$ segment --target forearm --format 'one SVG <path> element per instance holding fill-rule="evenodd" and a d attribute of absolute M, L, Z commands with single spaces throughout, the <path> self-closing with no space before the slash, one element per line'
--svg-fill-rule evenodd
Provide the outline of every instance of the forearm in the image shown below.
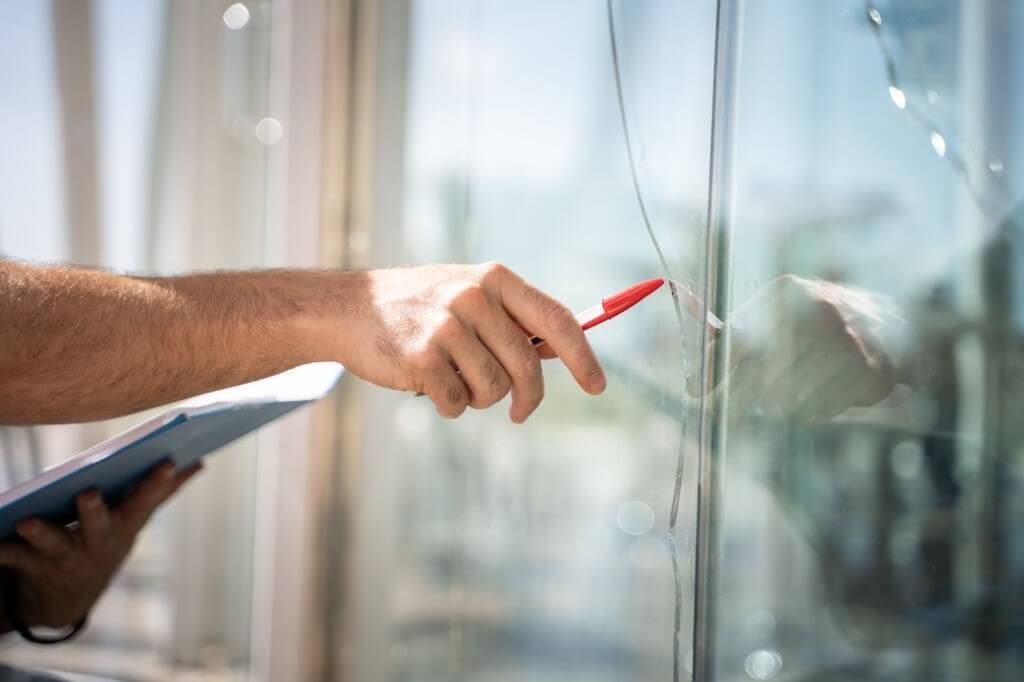
<path fill-rule="evenodd" d="M 0 423 L 54 423 L 96 420 L 132 412 L 211 390 L 267 376 L 305 362 L 330 358 L 324 330 L 352 303 L 358 274 L 304 271 L 223 272 L 164 278 L 127 277 L 99 271 L 0 262 Z"/>

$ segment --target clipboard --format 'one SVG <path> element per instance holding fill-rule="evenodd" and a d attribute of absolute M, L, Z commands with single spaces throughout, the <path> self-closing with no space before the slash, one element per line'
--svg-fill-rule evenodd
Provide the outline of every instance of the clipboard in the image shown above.
<path fill-rule="evenodd" d="M 261 380 L 205 394 L 182 402 L 146 420 L 134 427 L 49 468 L 33 478 L 0 493 L 0 541 L 15 538 L 15 523 L 26 518 L 34 517 L 65 525 L 77 519 L 74 499 L 86 490 L 99 489 L 109 504 L 116 504 L 160 462 L 172 459 L 180 470 L 242 436 L 300 407 L 325 397 L 338 382 L 344 371 L 338 363 L 325 362 L 307 364 Z"/>

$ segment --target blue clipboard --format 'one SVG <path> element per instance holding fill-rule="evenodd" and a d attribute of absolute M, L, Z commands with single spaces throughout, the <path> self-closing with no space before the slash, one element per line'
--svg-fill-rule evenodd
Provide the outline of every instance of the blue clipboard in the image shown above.
<path fill-rule="evenodd" d="M 15 524 L 24 518 L 35 517 L 65 525 L 76 519 L 75 498 L 86 490 L 99 489 L 109 503 L 116 504 L 149 472 L 162 461 L 173 460 L 179 468 L 184 468 L 242 436 L 302 406 L 326 396 L 342 376 L 343 370 L 337 363 L 311 363 L 262 380 L 199 396 L 147 420 L 129 430 L 79 454 L 0 494 L 0 541 L 15 538 Z"/>

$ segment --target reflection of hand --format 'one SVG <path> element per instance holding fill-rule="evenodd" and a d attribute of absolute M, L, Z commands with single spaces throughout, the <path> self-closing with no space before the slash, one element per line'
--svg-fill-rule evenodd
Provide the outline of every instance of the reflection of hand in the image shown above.
<path fill-rule="evenodd" d="M 137 535 L 153 512 L 202 468 L 197 464 L 178 473 L 172 463 L 165 463 L 148 476 L 131 495 L 113 509 L 108 509 L 99 491 L 86 492 L 76 499 L 79 524 L 73 529 L 63 528 L 34 519 L 27 519 L 17 524 L 17 532 L 26 542 L 0 543 L 0 565 L 16 570 L 18 602 L 16 609 L 27 626 L 63 627 L 72 624 L 86 614 L 101 594 L 129 552 Z"/>
<path fill-rule="evenodd" d="M 872 405 L 887 397 L 897 382 L 893 344 L 905 332 L 905 324 L 892 303 L 880 295 L 841 284 L 786 275 L 772 281 L 729 317 L 731 344 L 729 362 L 730 403 L 741 411 L 755 406 L 775 416 L 792 416 L 813 421 L 829 419 L 851 407 Z"/>
<path fill-rule="evenodd" d="M 457 417 L 468 407 L 486 408 L 512 392 L 511 418 L 517 422 L 524 421 L 544 397 L 540 358 L 560 357 L 584 390 L 598 394 L 606 387 L 603 372 L 577 321 L 567 308 L 499 264 L 475 266 L 451 265 L 379 270 L 362 273 L 358 290 L 352 293 L 353 304 L 336 333 L 342 363 L 355 374 L 385 387 L 428 394 L 442 416 Z M 524 329 L 547 340 L 543 346 L 533 347 Z"/>

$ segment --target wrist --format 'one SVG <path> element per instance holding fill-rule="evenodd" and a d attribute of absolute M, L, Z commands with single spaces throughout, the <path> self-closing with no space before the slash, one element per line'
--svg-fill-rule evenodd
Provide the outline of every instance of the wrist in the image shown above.
<path fill-rule="evenodd" d="M 370 305 L 372 298 L 370 273 L 361 271 L 333 272 L 309 272 L 310 280 L 305 287 L 304 303 L 300 307 L 301 311 L 292 324 L 295 336 L 299 340 L 300 352 L 304 357 L 303 362 L 324 361 L 335 361 L 344 364 L 351 352 L 350 347 L 355 343 L 360 343 L 356 329 L 358 322 Z"/>
<path fill-rule="evenodd" d="M 11 571 L 10 578 L 11 582 L 6 587 L 6 594 L 10 603 L 5 613 L 5 617 L 12 629 L 16 629 L 16 625 L 20 624 L 26 627 L 63 627 L 66 623 L 60 623 L 53 625 L 49 624 L 35 595 L 26 586 L 24 576 L 20 573 Z M 13 611 L 17 616 L 19 623 L 10 622 L 8 615 Z"/>
<path fill-rule="evenodd" d="M 16 631 L 24 640 L 37 644 L 57 644 L 68 640 L 80 633 L 86 624 L 88 612 L 82 614 L 66 625 L 47 624 L 45 618 L 39 617 L 40 611 L 32 607 L 39 606 L 25 586 L 20 574 L 12 570 L 7 570 L 4 577 L 3 594 L 3 620 L 0 632 Z M 62 628 L 63 632 L 54 635 L 48 633 L 40 634 L 33 632 L 33 628 L 39 626 Z"/>

